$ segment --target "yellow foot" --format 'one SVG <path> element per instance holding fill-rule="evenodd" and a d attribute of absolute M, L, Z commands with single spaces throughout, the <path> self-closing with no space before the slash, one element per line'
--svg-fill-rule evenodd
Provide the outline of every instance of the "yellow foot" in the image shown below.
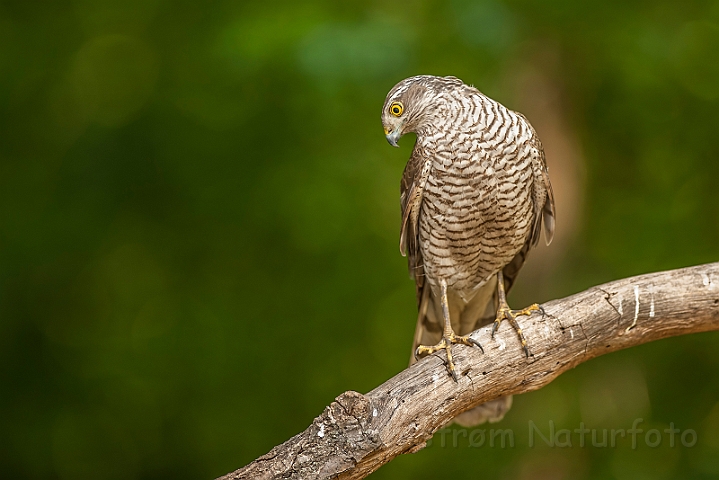
<path fill-rule="evenodd" d="M 457 382 L 458 378 L 451 351 L 451 346 L 454 344 L 461 344 L 479 347 L 484 354 L 483 348 L 479 342 L 468 335 L 460 336 L 452 333 L 448 336 L 443 336 L 439 343 L 433 346 L 418 346 L 415 352 L 415 357 L 419 358 L 420 356 L 432 354 L 443 349 L 446 351 L 447 359 L 447 367 L 455 382 Z"/>
<path fill-rule="evenodd" d="M 529 351 L 526 340 L 520 327 L 516 319 L 517 316 L 524 315 L 530 316 L 533 312 L 538 311 L 544 312 L 542 308 L 537 304 L 534 304 L 522 310 L 511 310 L 506 303 L 498 309 L 497 315 L 492 330 L 491 336 L 493 338 L 502 320 L 507 319 L 518 334 L 520 340 L 526 356 L 529 357 Z"/>

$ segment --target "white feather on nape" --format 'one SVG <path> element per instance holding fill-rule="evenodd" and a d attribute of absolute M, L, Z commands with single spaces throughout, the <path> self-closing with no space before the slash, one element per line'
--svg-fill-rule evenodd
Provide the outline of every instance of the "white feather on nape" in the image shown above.
<path fill-rule="evenodd" d="M 394 99 L 398 97 L 403 93 L 410 87 L 410 83 L 408 82 L 398 88 L 397 89 L 392 95 L 389 99 Z"/>

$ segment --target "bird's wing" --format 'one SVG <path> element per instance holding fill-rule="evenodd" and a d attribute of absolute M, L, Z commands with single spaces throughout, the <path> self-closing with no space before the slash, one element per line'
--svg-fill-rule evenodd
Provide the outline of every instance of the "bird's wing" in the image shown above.
<path fill-rule="evenodd" d="M 550 181 L 543 147 L 537 135 L 533 131 L 534 146 L 537 152 L 538 157 L 537 162 L 537 169 L 540 175 L 535 181 L 539 180 L 539 185 L 535 185 L 535 193 L 534 198 L 539 200 L 535 206 L 535 226 L 532 241 L 535 246 L 539 241 L 540 221 L 544 226 L 546 244 L 549 245 L 553 239 L 555 224 L 555 205 L 553 191 Z M 544 193 L 544 202 L 541 201 L 542 193 Z"/>
<path fill-rule="evenodd" d="M 551 243 L 554 235 L 555 223 L 555 204 L 553 190 L 549 178 L 548 169 L 544 160 L 544 153 L 542 149 L 542 158 L 543 162 L 542 177 L 546 192 L 547 197 L 543 206 L 542 211 L 543 222 L 545 231 L 545 239 L 547 246 Z"/>
<path fill-rule="evenodd" d="M 407 257 L 410 276 L 415 281 L 418 306 L 418 316 L 413 345 L 412 353 L 422 341 L 428 341 L 427 335 L 438 338 L 429 345 L 439 342 L 441 335 L 442 327 L 436 315 L 431 289 L 426 287 L 425 275 L 421 250 L 419 244 L 419 219 L 421 210 L 422 194 L 431 166 L 431 158 L 429 153 L 416 147 L 406 165 L 401 181 L 401 195 L 400 199 L 402 218 L 400 240 L 400 252 Z M 413 353 L 409 364 L 416 362 Z"/>
<path fill-rule="evenodd" d="M 402 218 L 400 238 L 400 250 L 403 255 L 408 257 L 408 264 L 410 276 L 415 280 L 417 292 L 417 302 L 421 303 L 424 284 L 424 271 L 419 242 L 419 233 L 418 229 L 423 190 L 431 167 L 431 159 L 426 156 L 422 150 L 415 148 L 405 167 L 401 182 L 400 199 Z"/>
<path fill-rule="evenodd" d="M 543 222 L 545 233 L 545 241 L 548 246 L 551 242 L 554 235 L 555 221 L 555 205 L 553 191 L 549 177 L 547 164 L 543 146 L 538 136 L 533 128 L 526 118 L 522 114 L 518 114 L 524 121 L 531 134 L 532 158 L 535 179 L 533 185 L 534 190 L 533 194 L 534 202 L 534 222 L 530 239 L 533 247 L 539 242 L 542 224 Z"/>

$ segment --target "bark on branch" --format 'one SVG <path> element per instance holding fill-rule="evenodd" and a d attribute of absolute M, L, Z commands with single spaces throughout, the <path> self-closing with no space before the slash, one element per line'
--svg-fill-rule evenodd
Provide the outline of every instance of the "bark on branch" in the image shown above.
<path fill-rule="evenodd" d="M 460 370 L 460 380 L 456 384 L 447 372 L 441 354 L 431 355 L 364 395 L 353 391 L 343 393 L 305 430 L 244 467 L 221 478 L 225 480 L 246 479 L 361 479 L 399 455 L 420 450 L 431 436 L 460 413 L 477 405 L 504 395 L 528 392 L 545 386 L 563 372 L 597 356 L 662 338 L 719 329 L 719 262 L 699 266 L 638 276 L 607 283 L 563 299 L 551 301 L 543 305 L 545 314 L 537 313 L 522 320 L 522 326 L 531 347 L 532 357 L 525 357 L 515 333 L 508 324 L 503 326 L 492 341 L 488 326 L 471 334 L 484 345 L 485 355 L 477 349 L 461 345 L 453 347 L 456 364 Z"/>

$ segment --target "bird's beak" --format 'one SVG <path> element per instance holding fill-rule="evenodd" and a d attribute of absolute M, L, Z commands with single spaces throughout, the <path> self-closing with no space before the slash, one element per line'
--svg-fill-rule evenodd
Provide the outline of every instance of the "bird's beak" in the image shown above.
<path fill-rule="evenodd" d="M 397 141 L 398 143 L 398 141 L 401 136 L 401 127 L 397 127 L 394 131 L 390 132 L 386 127 L 384 130 L 388 143 L 394 147 L 398 147 Z"/>

